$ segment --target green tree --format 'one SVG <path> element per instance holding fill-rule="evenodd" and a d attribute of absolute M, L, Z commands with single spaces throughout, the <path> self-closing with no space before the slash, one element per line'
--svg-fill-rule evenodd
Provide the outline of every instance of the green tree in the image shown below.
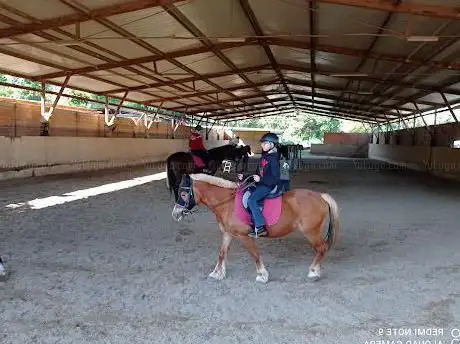
<path fill-rule="evenodd" d="M 252 119 L 236 122 L 234 126 L 237 127 L 244 127 L 265 128 L 277 131 L 282 132 L 282 142 L 287 143 L 297 143 L 305 141 L 318 140 L 322 140 L 325 132 L 337 132 L 341 131 L 341 124 L 340 120 L 317 116 L 309 114 L 300 113 L 296 115 L 284 115 Z"/>
<path fill-rule="evenodd" d="M 303 122 L 303 126 L 300 130 L 299 135 L 303 140 L 313 140 L 311 139 L 322 140 L 325 132 L 340 132 L 341 126 L 341 122 L 337 119 L 323 118 L 319 117 L 307 116 Z"/>
<path fill-rule="evenodd" d="M 0 89 L 0 96 L 5 97 L 12 97 L 14 93 L 14 89 L 10 87 L 8 87 L 2 86 Z M 4 75 L 0 74 L 0 82 L 7 83 L 8 83 L 8 78 Z"/>
<path fill-rule="evenodd" d="M 14 83 L 18 83 L 21 85 L 28 87 L 37 89 L 37 91 L 26 90 L 22 89 L 19 92 L 19 97 L 20 99 L 31 100 L 40 101 L 41 99 L 40 91 L 41 89 L 41 83 L 39 82 L 35 82 L 30 80 L 17 78 Z M 45 84 L 45 90 L 47 91 L 51 91 L 53 90 L 53 86 L 49 84 Z M 47 101 L 50 101 L 50 96 L 46 96 Z"/>
<path fill-rule="evenodd" d="M 71 98 L 70 102 L 69 100 L 69 105 L 79 107 L 83 107 L 87 108 L 89 103 L 87 100 Z M 79 97 L 83 97 L 88 98 L 88 94 L 87 94 L 83 92 L 72 90 L 71 93 L 71 95 Z"/>

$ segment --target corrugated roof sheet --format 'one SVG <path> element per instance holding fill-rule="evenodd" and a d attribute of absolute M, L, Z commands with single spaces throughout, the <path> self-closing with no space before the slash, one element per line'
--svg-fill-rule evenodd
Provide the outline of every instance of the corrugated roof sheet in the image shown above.
<path fill-rule="evenodd" d="M 11 0 L 0 4 L 0 71 L 14 75 L 61 84 L 69 74 L 68 87 L 122 98 L 127 90 L 127 100 L 154 104 L 191 113 L 202 111 L 212 118 L 227 119 L 235 113 L 243 118 L 248 114 L 277 112 L 270 99 L 287 99 L 282 108 L 293 109 L 299 104 L 306 111 L 315 112 L 317 99 L 318 109 L 330 108 L 334 116 L 383 121 L 397 117 L 396 109 L 409 116 L 415 113 L 413 102 L 419 102 L 421 109 L 431 110 L 445 105 L 440 92 L 453 104 L 460 103 L 460 60 L 458 55 L 460 24 L 456 0 L 424 0 L 383 2 L 379 0 L 317 0 L 311 9 L 307 0 L 195 0 L 183 1 L 127 0 L 49 0 L 45 1 Z M 406 40 L 405 35 L 439 36 L 437 42 L 414 42 Z"/>

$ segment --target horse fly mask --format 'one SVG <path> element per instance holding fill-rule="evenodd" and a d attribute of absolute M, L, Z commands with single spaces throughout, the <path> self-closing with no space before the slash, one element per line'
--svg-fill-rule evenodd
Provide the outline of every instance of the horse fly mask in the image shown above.
<path fill-rule="evenodd" d="M 193 192 L 192 180 L 188 174 L 184 174 L 182 178 L 181 182 L 179 186 L 178 195 L 175 206 L 172 213 L 172 217 L 177 221 L 181 221 L 183 217 L 191 213 L 191 211 L 196 205 L 196 203 Z"/>

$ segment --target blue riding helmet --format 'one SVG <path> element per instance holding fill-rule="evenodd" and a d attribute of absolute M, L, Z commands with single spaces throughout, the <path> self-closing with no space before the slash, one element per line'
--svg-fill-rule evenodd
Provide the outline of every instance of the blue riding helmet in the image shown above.
<path fill-rule="evenodd" d="M 278 136 L 274 133 L 266 133 L 261 137 L 260 142 L 271 142 L 276 145 L 280 144 L 279 143 L 279 139 Z"/>

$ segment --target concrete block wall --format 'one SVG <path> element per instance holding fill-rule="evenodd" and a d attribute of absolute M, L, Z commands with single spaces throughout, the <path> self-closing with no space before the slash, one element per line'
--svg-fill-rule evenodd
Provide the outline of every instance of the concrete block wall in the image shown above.
<path fill-rule="evenodd" d="M 189 138 L 191 129 L 189 126 L 181 125 L 174 131 L 171 122 L 155 122 L 148 130 L 144 125 L 142 120 L 136 124 L 132 119 L 126 118 L 116 118 L 115 125 L 109 128 L 105 124 L 104 115 L 93 111 L 75 107 L 65 106 L 58 106 L 54 111 L 49 121 L 49 135 L 54 136 L 77 137 L 117 137 L 130 138 L 135 137 L 142 138 L 146 137 L 169 139 L 167 138 L 184 139 Z M 0 98 L 0 136 L 14 137 L 27 136 L 40 136 L 40 121 L 41 117 L 40 103 L 36 101 L 18 100 Z M 217 128 L 212 128 L 209 134 L 209 140 L 224 139 L 224 130 Z"/>
<path fill-rule="evenodd" d="M 379 143 L 384 144 L 413 145 L 417 146 L 430 145 L 438 147 L 450 147 L 453 141 L 460 139 L 460 125 L 456 123 L 447 123 L 434 126 L 435 125 L 430 125 L 429 127 L 433 133 L 433 141 L 431 141 L 431 137 L 425 126 L 413 128 L 397 130 L 390 132 L 383 132 L 375 133 L 373 143 L 377 143 L 376 137 L 378 136 L 379 140 Z"/>
<path fill-rule="evenodd" d="M 375 135 L 373 143 L 369 146 L 369 158 L 388 162 L 407 167 L 416 170 L 425 171 L 441 177 L 460 180 L 460 149 L 451 147 L 453 142 L 460 139 L 460 125 L 456 123 L 448 123 L 434 126 L 434 125 L 429 126 L 433 135 L 431 135 L 425 126 L 415 128 L 405 129 L 384 133 L 381 132 Z M 377 135 L 379 140 L 378 145 L 376 142 Z"/>
<path fill-rule="evenodd" d="M 323 136 L 323 144 L 334 144 L 357 145 L 366 145 L 370 140 L 370 135 L 365 133 L 352 133 L 330 132 L 326 132 Z"/>
<path fill-rule="evenodd" d="M 369 134 L 359 133 L 344 133 L 328 132 L 324 134 L 323 144 L 311 144 L 311 154 L 327 155 L 345 157 L 367 157 L 368 151 L 368 144 L 372 138 Z"/>
<path fill-rule="evenodd" d="M 452 179 L 460 181 L 460 149 L 446 147 L 414 146 L 382 144 L 370 144 L 369 149 L 369 158 L 377 160 L 383 161 L 402 166 L 415 170 L 428 172 L 441 177 Z"/>
<path fill-rule="evenodd" d="M 0 179 L 20 178 L 25 177 L 106 169 L 111 168 L 131 166 L 163 161 L 172 153 L 179 151 L 188 151 L 188 141 L 181 139 L 155 139 L 121 138 L 79 137 L 24 136 L 22 137 L 0 137 Z M 205 142 L 207 148 L 214 148 L 228 143 L 228 141 L 218 140 L 209 140 Z"/>
<path fill-rule="evenodd" d="M 363 145 L 351 144 L 311 144 L 310 154 L 327 155 L 345 157 L 366 157 L 368 148 L 367 144 Z"/>

